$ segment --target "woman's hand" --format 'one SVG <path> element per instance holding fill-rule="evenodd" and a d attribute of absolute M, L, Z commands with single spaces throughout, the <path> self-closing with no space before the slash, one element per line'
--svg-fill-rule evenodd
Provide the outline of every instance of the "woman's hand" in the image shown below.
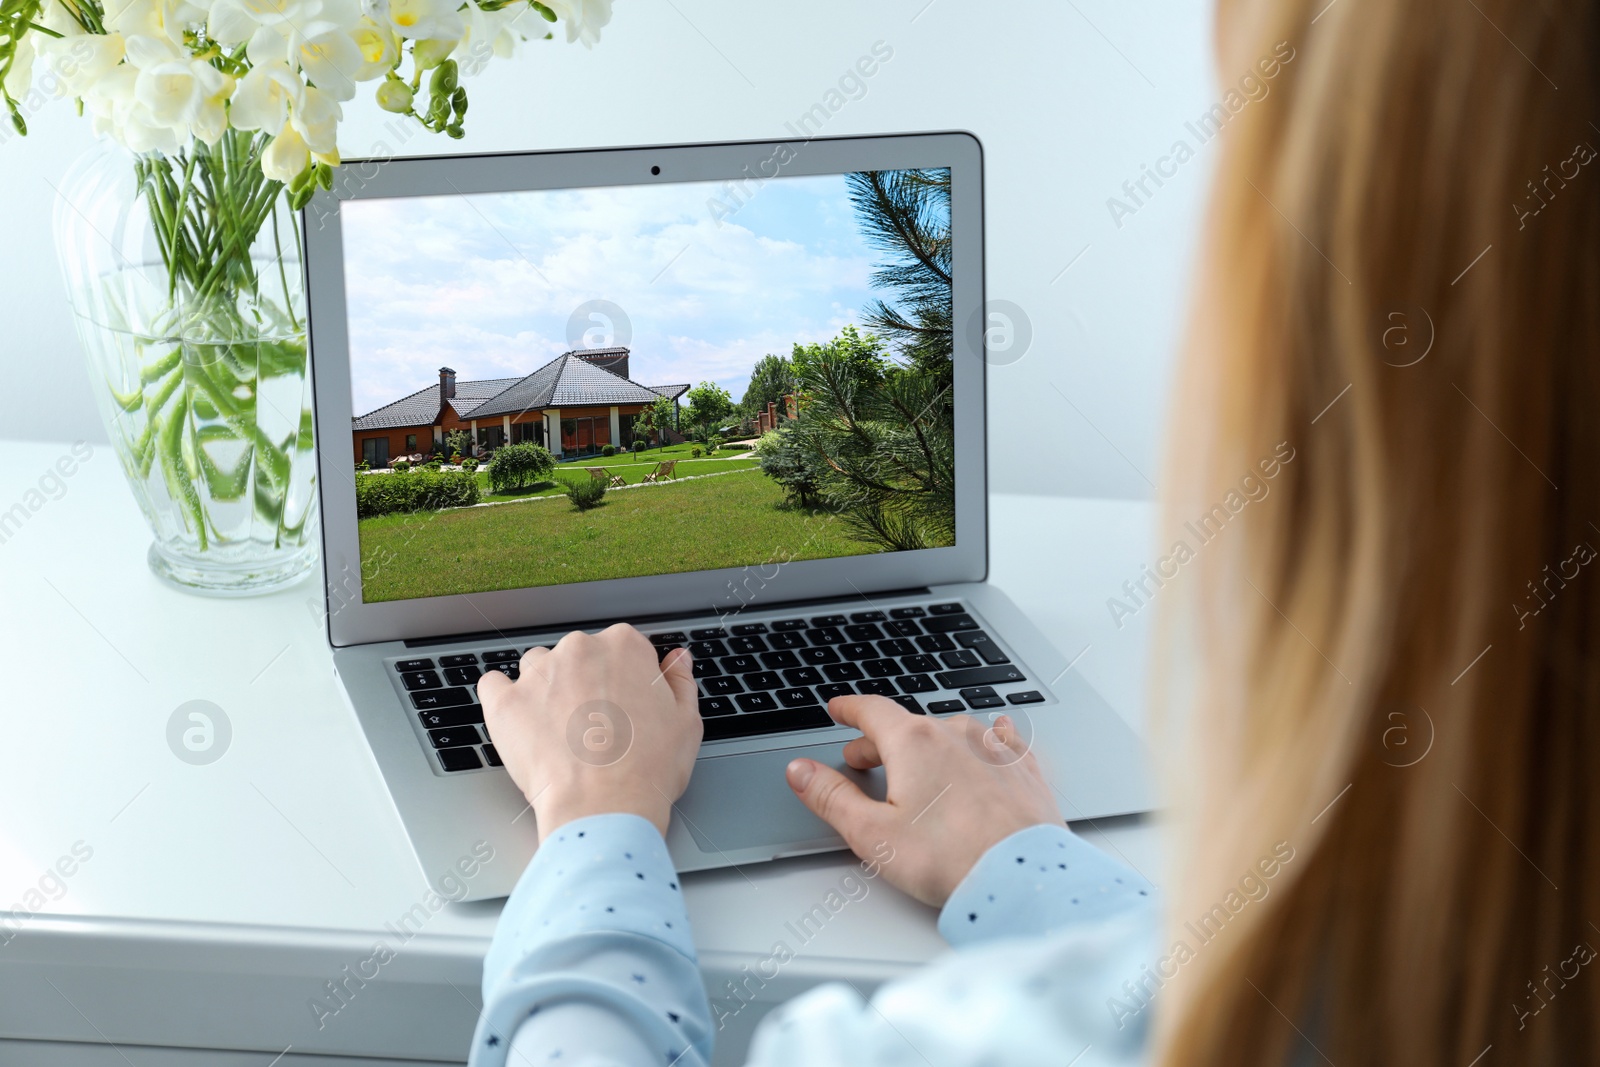
<path fill-rule="evenodd" d="M 521 657 L 519 681 L 513 682 L 497 671 L 487 671 L 477 684 L 488 731 L 512 778 L 533 807 L 541 840 L 561 825 L 587 815 L 622 812 L 642 815 L 665 834 L 673 803 L 687 787 L 703 733 L 688 651 L 676 650 L 658 665 L 655 647 L 632 626 L 618 624 L 594 636 L 580 631 L 568 634 L 551 650 L 536 646 Z"/>
<path fill-rule="evenodd" d="M 838 771 L 808 759 L 794 759 L 787 767 L 788 782 L 808 808 L 835 828 L 855 854 L 880 866 L 886 880 L 926 904 L 941 906 L 986 850 L 1014 832 L 1037 824 L 1063 822 L 1048 785 L 1009 718 L 1002 715 L 992 726 L 965 714 L 941 719 L 909 712 L 896 702 L 880 696 L 846 696 L 832 699 L 828 712 L 838 722 L 858 729 L 864 735 L 845 744 L 845 763 L 860 771 L 883 765 L 888 786 L 886 803 L 871 799 Z M 891 861 L 882 859 L 881 842 L 893 849 Z"/>

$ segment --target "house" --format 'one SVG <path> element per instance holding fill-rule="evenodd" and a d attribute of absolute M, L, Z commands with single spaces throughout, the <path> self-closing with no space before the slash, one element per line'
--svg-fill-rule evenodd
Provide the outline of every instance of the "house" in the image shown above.
<path fill-rule="evenodd" d="M 529 441 L 546 446 L 555 456 L 593 454 L 608 443 L 624 449 L 632 444 L 634 417 L 663 397 L 675 402 L 690 388 L 688 384 L 644 386 L 628 378 L 630 349 L 623 347 L 569 350 L 524 377 L 458 382 L 453 368 L 440 367 L 439 382 L 352 420 L 355 462 L 365 461 L 372 468 L 388 467 L 393 457 L 444 450 L 446 435 L 458 430 L 467 430 L 473 443 L 468 450 L 477 455 L 505 444 Z"/>

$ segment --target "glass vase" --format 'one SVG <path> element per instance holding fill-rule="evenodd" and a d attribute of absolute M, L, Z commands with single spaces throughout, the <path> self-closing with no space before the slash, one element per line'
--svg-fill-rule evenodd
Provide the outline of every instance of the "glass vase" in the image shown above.
<path fill-rule="evenodd" d="M 315 564 L 315 468 L 298 223 L 280 184 L 263 179 L 257 161 L 258 141 L 231 129 L 215 147 L 197 143 L 172 157 L 134 154 L 105 141 L 77 161 L 59 188 L 53 224 L 58 255 L 106 432 L 153 534 L 148 563 L 158 577 L 189 592 L 220 596 L 256 595 L 288 586 L 307 575 Z"/>

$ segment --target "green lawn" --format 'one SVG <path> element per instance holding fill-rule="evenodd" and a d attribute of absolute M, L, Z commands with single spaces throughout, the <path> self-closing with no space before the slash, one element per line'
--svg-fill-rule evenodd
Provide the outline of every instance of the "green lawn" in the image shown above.
<path fill-rule="evenodd" d="M 609 493 L 599 508 L 579 513 L 567 502 L 554 500 L 368 518 L 359 523 L 364 597 L 368 602 L 771 563 L 777 561 L 869 553 L 876 548 L 850 539 L 842 521 L 824 511 L 785 507 L 780 486 L 756 472 Z"/>
<path fill-rule="evenodd" d="M 594 456 L 579 460 L 558 464 L 554 478 L 537 484 L 527 489 L 495 493 L 491 492 L 487 471 L 482 469 L 476 474 L 486 501 L 503 501 L 535 496 L 557 495 L 565 492 L 559 481 L 586 480 L 590 478 L 585 469 L 590 467 L 604 468 L 624 478 L 629 485 L 639 483 L 663 461 L 679 461 L 673 475 L 678 478 L 753 467 L 757 464 L 751 452 L 719 452 L 715 458 L 692 459 L 688 445 L 668 446 L 664 455 L 654 449 L 647 451 L 644 459 L 638 459 L 629 454 L 621 454 L 611 457 Z"/>

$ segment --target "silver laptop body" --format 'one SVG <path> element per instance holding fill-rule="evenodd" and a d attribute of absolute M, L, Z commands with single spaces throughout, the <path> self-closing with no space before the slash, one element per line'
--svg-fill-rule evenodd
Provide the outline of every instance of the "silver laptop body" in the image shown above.
<path fill-rule="evenodd" d="M 452 870 L 473 870 L 457 900 L 507 895 L 537 846 L 533 816 L 485 737 L 473 686 L 453 684 L 575 630 L 631 621 L 664 648 L 686 643 L 714 665 L 726 645 L 753 637 L 760 656 L 792 649 L 812 673 L 774 667 L 787 680 L 802 677 L 879 690 L 924 713 L 991 716 L 1003 711 L 1021 723 L 1072 820 L 1140 812 L 1151 806 L 1143 745 L 1004 594 L 987 584 L 982 146 L 968 133 L 889 136 L 363 161 L 345 165 L 332 190 L 318 191 L 303 213 L 329 639 L 336 671 L 429 882 Z M 617 190 L 661 184 L 705 183 L 708 203 L 744 205 L 760 198 L 766 183 L 806 177 L 949 169 L 956 517 L 954 544 L 947 547 L 804 559 L 784 545 L 729 567 L 405 598 L 365 598 L 377 564 L 362 549 L 355 480 L 355 464 L 344 444 L 355 425 L 345 212 L 351 201 L 466 198 L 549 190 Z M 759 698 L 730 670 L 714 696 L 711 676 L 701 678 L 707 733 L 690 787 L 676 806 L 666 841 L 680 871 L 707 869 L 843 848 L 843 842 L 793 798 L 781 772 L 796 753 L 844 767 L 839 750 L 855 731 L 817 721 L 827 687 L 784 685 Z M 923 671 L 891 666 L 885 647 L 906 653 Z M 852 776 L 881 798 L 882 771 Z M 848 660 L 844 649 L 869 645 L 868 659 Z M 849 683 L 816 674 L 834 664 Z M 563 445 L 547 422 L 541 442 Z M 567 507 L 553 502 L 505 507 Z M 582 475 L 582 461 L 562 466 Z"/>

